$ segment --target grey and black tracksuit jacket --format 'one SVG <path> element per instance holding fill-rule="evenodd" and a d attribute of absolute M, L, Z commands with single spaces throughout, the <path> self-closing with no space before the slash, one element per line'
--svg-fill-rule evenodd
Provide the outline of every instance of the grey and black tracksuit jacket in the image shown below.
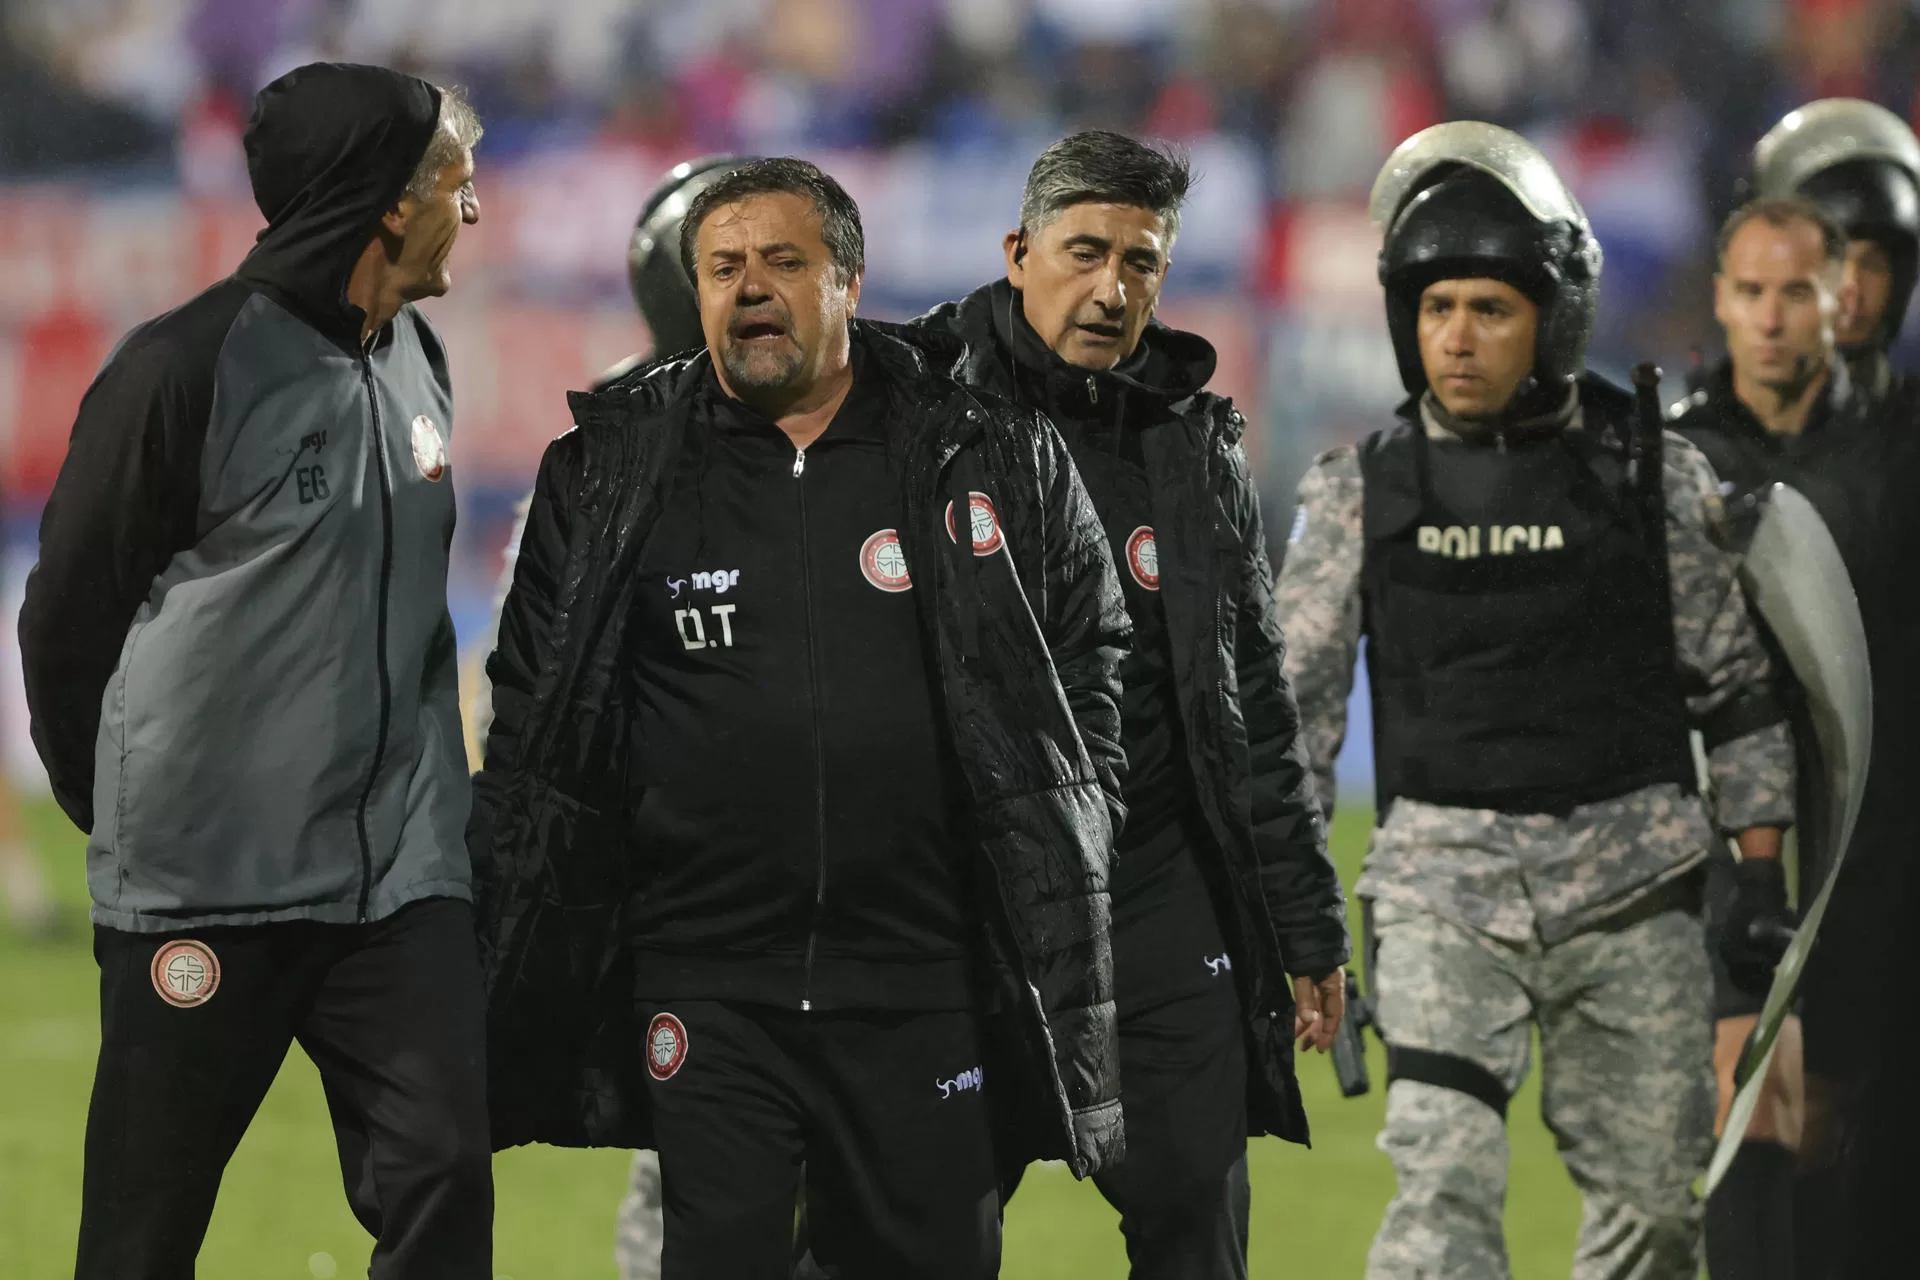
<path fill-rule="evenodd" d="M 268 228 L 234 275 L 124 337 L 84 398 L 41 528 L 39 563 L 28 581 L 19 634 L 34 738 L 62 807 L 90 837 L 88 871 L 96 923 L 137 933 L 291 920 L 345 923 L 379 919 L 422 897 L 470 897 L 463 833 L 469 802 L 446 583 L 455 504 L 446 450 L 452 410 L 445 350 L 424 316 L 409 305 L 362 346 L 363 313 L 344 299 L 352 266 L 406 182 L 437 126 L 438 93 L 422 81 L 366 70 L 323 127 L 305 115 L 257 116 L 248 134 L 250 173 Z"/>

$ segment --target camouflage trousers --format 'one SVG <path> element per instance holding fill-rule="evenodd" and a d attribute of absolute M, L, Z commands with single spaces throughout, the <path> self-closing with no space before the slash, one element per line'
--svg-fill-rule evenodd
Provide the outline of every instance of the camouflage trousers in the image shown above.
<path fill-rule="evenodd" d="M 651 1150 L 637 1151 L 631 1168 L 628 1190 L 619 1205 L 615 1257 L 619 1280 L 660 1280 L 663 1236 L 663 1201 L 660 1165 L 657 1153 Z"/>
<path fill-rule="evenodd" d="M 1463 1058 L 1493 1074 L 1510 1097 L 1527 1075 L 1534 1026 L 1540 1031 L 1544 1117 L 1585 1205 L 1571 1274 L 1574 1280 L 1694 1280 L 1700 1268 L 1701 1208 L 1693 1189 L 1710 1153 L 1713 1113 L 1711 979 L 1700 917 L 1672 908 L 1582 933 L 1554 946 L 1512 945 L 1409 907 L 1382 902 L 1373 917 L 1377 952 L 1370 972 L 1382 1034 L 1390 1045 Z M 1393 1160 L 1398 1186 L 1369 1255 L 1368 1280 L 1505 1280 L 1510 1274 L 1502 1227 L 1509 1153 L 1503 1116 L 1463 1091 L 1400 1078 L 1388 1088 L 1385 1126 L 1377 1145 Z"/>

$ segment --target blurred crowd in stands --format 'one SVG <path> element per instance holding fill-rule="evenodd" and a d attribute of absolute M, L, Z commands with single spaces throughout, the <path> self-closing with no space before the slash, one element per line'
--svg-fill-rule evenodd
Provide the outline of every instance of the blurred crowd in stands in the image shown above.
<path fill-rule="evenodd" d="M 543 0 L 0 0 L 0 177 L 45 174 L 90 164 L 176 168 L 185 181 L 218 180 L 195 162 L 196 143 L 242 123 L 253 91 L 280 71 L 316 57 L 384 63 L 468 85 L 488 124 L 488 153 L 497 160 L 550 144 L 611 137 L 693 152 L 727 149 L 761 152 L 882 147 L 916 139 L 949 148 L 1021 144 L 1089 124 L 1186 139 L 1225 133 L 1258 148 L 1276 200 L 1364 189 L 1390 141 L 1443 117 L 1478 117 L 1522 129 L 1571 131 L 1589 148 L 1651 138 L 1692 158 L 1706 213 L 1726 205 L 1738 159 L 1764 127 L 1797 101 L 1838 94 L 1875 98 L 1910 116 L 1920 58 L 1920 6 L 1901 0 Z"/>

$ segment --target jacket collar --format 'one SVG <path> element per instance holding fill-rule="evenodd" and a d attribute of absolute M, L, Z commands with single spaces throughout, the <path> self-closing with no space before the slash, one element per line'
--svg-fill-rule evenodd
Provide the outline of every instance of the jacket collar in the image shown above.
<path fill-rule="evenodd" d="M 1721 422 L 1728 430 L 1745 435 L 1774 449 L 1785 448 L 1794 437 L 1781 437 L 1770 431 L 1738 396 L 1734 388 L 1731 358 L 1726 356 L 1711 372 L 1705 384 L 1706 402 L 1714 408 Z M 1798 439 L 1810 439 L 1843 425 L 1857 414 L 1861 406 L 1861 397 L 1844 360 L 1837 357 L 1830 362 L 1828 380 L 1815 399 Z"/>
<path fill-rule="evenodd" d="M 928 317 L 944 316 L 946 325 L 964 340 L 966 350 L 960 373 L 968 382 L 1038 406 L 1050 414 L 1078 420 L 1114 420 L 1124 405 L 1152 404 L 1164 408 L 1186 401 L 1203 391 L 1215 371 L 1218 355 L 1205 338 L 1150 320 L 1137 350 L 1115 370 L 1091 371 L 1068 364 L 1048 348 L 1025 320 L 1021 293 L 1003 278 L 992 282 Z M 915 342 L 935 329 L 928 323 L 914 325 Z"/>
<path fill-rule="evenodd" d="M 929 410 L 940 413 L 939 429 L 933 441 L 935 465 L 942 465 L 985 428 L 971 393 L 934 362 L 938 356 L 959 365 L 967 351 L 957 340 L 893 324 L 855 319 L 852 323 L 852 338 L 866 364 L 865 375 L 877 379 L 890 403 L 884 416 L 890 451 L 900 457 L 925 446 L 928 438 L 918 425 Z M 702 350 L 649 364 L 595 390 L 568 392 L 575 424 L 582 427 L 650 419 L 678 407 L 690 409 L 697 397 L 716 384 L 710 351 Z"/>

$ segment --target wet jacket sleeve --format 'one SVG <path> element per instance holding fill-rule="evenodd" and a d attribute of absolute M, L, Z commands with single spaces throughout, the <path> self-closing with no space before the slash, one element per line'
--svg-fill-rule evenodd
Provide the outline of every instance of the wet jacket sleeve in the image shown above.
<path fill-rule="evenodd" d="M 1315 790 L 1326 820 L 1331 821 L 1335 800 L 1335 762 L 1343 745 L 1361 630 L 1362 518 L 1362 476 L 1356 451 L 1349 446 L 1321 456 L 1302 480 L 1276 590 L 1277 619 L 1288 640 L 1283 665 L 1292 683 L 1301 716 L 1301 734 L 1315 777 Z"/>
<path fill-rule="evenodd" d="M 1247 732 L 1251 770 L 1253 830 L 1263 892 L 1289 974 L 1319 978 L 1346 962 L 1350 953 L 1342 886 L 1326 845 L 1326 826 L 1317 798 L 1298 705 L 1285 666 L 1286 645 L 1276 606 L 1258 497 L 1240 446 L 1229 450 L 1229 506 L 1241 542 L 1243 565 L 1237 586 L 1236 664 L 1240 702 Z"/>
<path fill-rule="evenodd" d="M 473 866 L 477 899 L 495 888 L 491 824 L 504 780 L 518 766 L 522 732 L 549 641 L 558 581 L 567 556 L 568 523 L 578 445 L 577 432 L 554 441 L 545 452 L 513 557 L 510 582 L 499 613 L 495 646 L 484 667 L 492 701 L 481 770 L 474 778 L 473 810 L 468 829 L 468 847 Z"/>
<path fill-rule="evenodd" d="M 1040 444 L 1049 481 L 1046 499 L 1046 633 L 1053 662 L 1108 806 L 1114 834 L 1120 833 L 1126 812 L 1122 794 L 1126 763 L 1121 741 L 1119 665 L 1130 647 L 1131 627 L 1106 535 L 1065 445 L 1051 424 L 1040 418 Z"/>
<path fill-rule="evenodd" d="M 1773 693 L 1774 670 L 1738 580 L 1738 556 L 1717 545 L 1710 532 L 1718 503 L 1718 485 L 1709 461 L 1696 446 L 1669 431 L 1664 474 L 1668 512 L 1668 553 L 1677 658 L 1689 693 L 1689 709 L 1706 737 L 1715 822 L 1721 831 L 1734 832 L 1754 827 L 1791 825 L 1794 819 L 1795 761 L 1791 731 Z"/>
<path fill-rule="evenodd" d="M 212 404 L 213 353 L 182 350 L 180 345 L 136 330 L 110 358 L 81 401 L 66 456 L 41 519 L 38 563 L 29 576 L 19 620 L 19 641 L 32 736 L 61 807 L 82 831 L 92 832 L 95 753 L 105 693 L 138 610 L 173 556 L 196 542 L 201 456 Z"/>

